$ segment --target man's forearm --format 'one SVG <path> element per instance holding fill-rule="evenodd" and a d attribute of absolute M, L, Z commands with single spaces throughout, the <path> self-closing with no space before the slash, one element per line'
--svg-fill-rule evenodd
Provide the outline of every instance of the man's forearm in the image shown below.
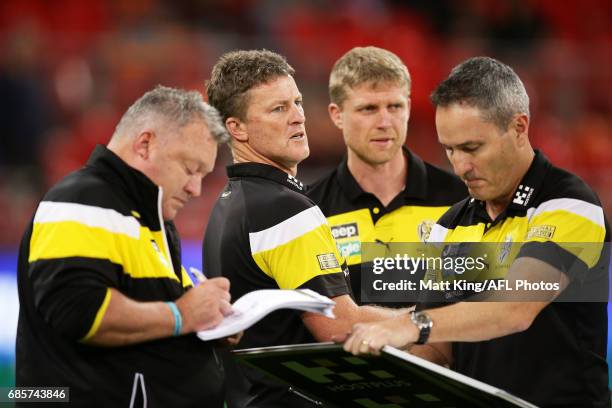
<path fill-rule="evenodd" d="M 456 304 L 426 311 L 434 323 L 429 340 L 431 342 L 458 341 L 484 341 L 526 330 L 531 324 L 541 309 L 546 306 L 548 302 L 461 302 Z"/>
<path fill-rule="evenodd" d="M 94 335 L 86 341 L 86 343 L 101 346 L 122 346 L 172 336 L 174 332 L 175 322 L 174 316 L 169 306 L 163 302 L 137 302 L 127 297 L 115 289 L 111 289 L 110 301 L 99 326 Z"/>
<path fill-rule="evenodd" d="M 405 308 L 390 308 L 378 305 L 374 306 L 367 305 L 358 307 L 358 313 L 356 322 L 377 321 L 391 318 L 399 316 L 399 315 L 408 314 L 413 311 L 415 307 L 413 306 Z"/>
<path fill-rule="evenodd" d="M 328 341 L 333 340 L 338 336 L 342 336 L 348 334 L 355 323 L 373 322 L 387 320 L 410 312 L 411 308 L 397 309 L 388 308 L 377 306 L 357 306 L 348 295 L 345 295 L 334 298 L 336 305 L 334 309 L 335 319 L 331 319 L 314 313 L 304 313 L 303 320 L 306 325 L 317 341 Z"/>

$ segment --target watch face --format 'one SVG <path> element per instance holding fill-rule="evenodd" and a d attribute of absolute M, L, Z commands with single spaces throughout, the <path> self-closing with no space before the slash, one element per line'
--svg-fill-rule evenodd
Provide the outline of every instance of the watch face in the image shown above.
<path fill-rule="evenodd" d="M 414 317 L 415 317 L 415 323 L 419 326 L 427 326 L 431 324 L 431 320 L 429 316 L 423 313 L 416 313 Z"/>

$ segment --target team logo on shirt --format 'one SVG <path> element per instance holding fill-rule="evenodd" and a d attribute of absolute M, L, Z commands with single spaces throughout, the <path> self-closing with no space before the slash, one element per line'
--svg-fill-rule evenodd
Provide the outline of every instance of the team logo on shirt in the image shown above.
<path fill-rule="evenodd" d="M 326 270 L 330 269 L 339 268 L 339 263 L 334 253 L 327 253 L 325 254 L 321 254 L 317 255 L 317 257 L 320 267 L 321 270 Z"/>
<path fill-rule="evenodd" d="M 511 235 L 509 234 L 508 234 L 505 239 L 503 244 L 501 244 L 500 249 L 498 256 L 498 262 L 501 264 L 505 263 L 504 262 L 507 258 L 511 251 L 513 239 Z"/>
<path fill-rule="evenodd" d="M 417 233 L 420 241 L 424 243 L 426 243 L 428 240 L 432 229 L 435 224 L 436 223 L 432 220 L 423 220 L 417 227 Z"/>
<path fill-rule="evenodd" d="M 532 187 L 521 185 L 520 184 L 515 194 L 515 196 L 513 200 L 513 203 L 526 206 L 528 203 L 534 190 Z"/>

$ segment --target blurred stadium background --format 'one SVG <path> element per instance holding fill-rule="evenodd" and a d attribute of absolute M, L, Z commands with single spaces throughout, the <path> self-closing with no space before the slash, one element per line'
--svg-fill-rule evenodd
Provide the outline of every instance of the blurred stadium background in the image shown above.
<path fill-rule="evenodd" d="M 16 254 L 20 237 L 43 192 L 65 174 L 83 165 L 96 142 L 106 144 L 121 114 L 138 97 L 156 84 L 203 90 L 215 59 L 230 49 L 266 48 L 282 53 L 297 70 L 296 80 L 304 95 L 311 156 L 300 168 L 300 177 L 308 182 L 338 162 L 344 151 L 343 141 L 326 114 L 328 74 L 335 60 L 354 45 L 377 45 L 397 53 L 409 67 L 413 80 L 408 144 L 426 160 L 449 166 L 436 141 L 433 110 L 427 96 L 452 67 L 469 56 L 491 55 L 513 66 L 524 81 L 530 94 L 532 114 L 531 141 L 558 165 L 576 172 L 596 189 L 609 215 L 612 203 L 612 2 L 601 0 L 464 0 L 411 1 L 373 0 L 187 0 L 178 2 L 169 0 L 8 0 L 0 2 L 0 213 L 0 347 L 0 387 L 14 383 L 14 340 L 18 309 L 15 276 Z M 203 197 L 188 204 L 176 221 L 184 240 L 186 265 L 200 266 L 200 243 L 211 207 L 225 181 L 224 167 L 230 157 L 226 150 L 219 158 L 216 171 L 205 180 Z"/>

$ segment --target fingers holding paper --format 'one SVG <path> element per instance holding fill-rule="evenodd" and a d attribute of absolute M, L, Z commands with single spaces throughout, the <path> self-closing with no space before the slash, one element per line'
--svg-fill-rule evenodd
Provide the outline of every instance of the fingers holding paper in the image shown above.
<path fill-rule="evenodd" d="M 241 331 L 237 333 L 220 339 L 219 338 L 219 342 L 223 345 L 230 348 L 233 348 L 238 345 L 245 331 Z"/>
<path fill-rule="evenodd" d="M 215 327 L 223 320 L 224 316 L 231 314 L 231 309 L 229 287 L 229 281 L 225 278 L 219 278 L 207 279 L 187 292 L 175 302 L 180 311 L 183 319 L 183 332 L 185 333 L 202 330 Z"/>
<path fill-rule="evenodd" d="M 364 354 L 369 354 L 380 355 L 380 351 L 386 344 L 400 349 L 409 346 L 417 340 L 418 334 L 417 329 L 411 321 L 409 315 L 401 315 L 396 317 L 382 321 L 369 323 L 359 323 L 354 325 L 351 333 L 344 343 L 344 350 L 355 355 Z"/>

